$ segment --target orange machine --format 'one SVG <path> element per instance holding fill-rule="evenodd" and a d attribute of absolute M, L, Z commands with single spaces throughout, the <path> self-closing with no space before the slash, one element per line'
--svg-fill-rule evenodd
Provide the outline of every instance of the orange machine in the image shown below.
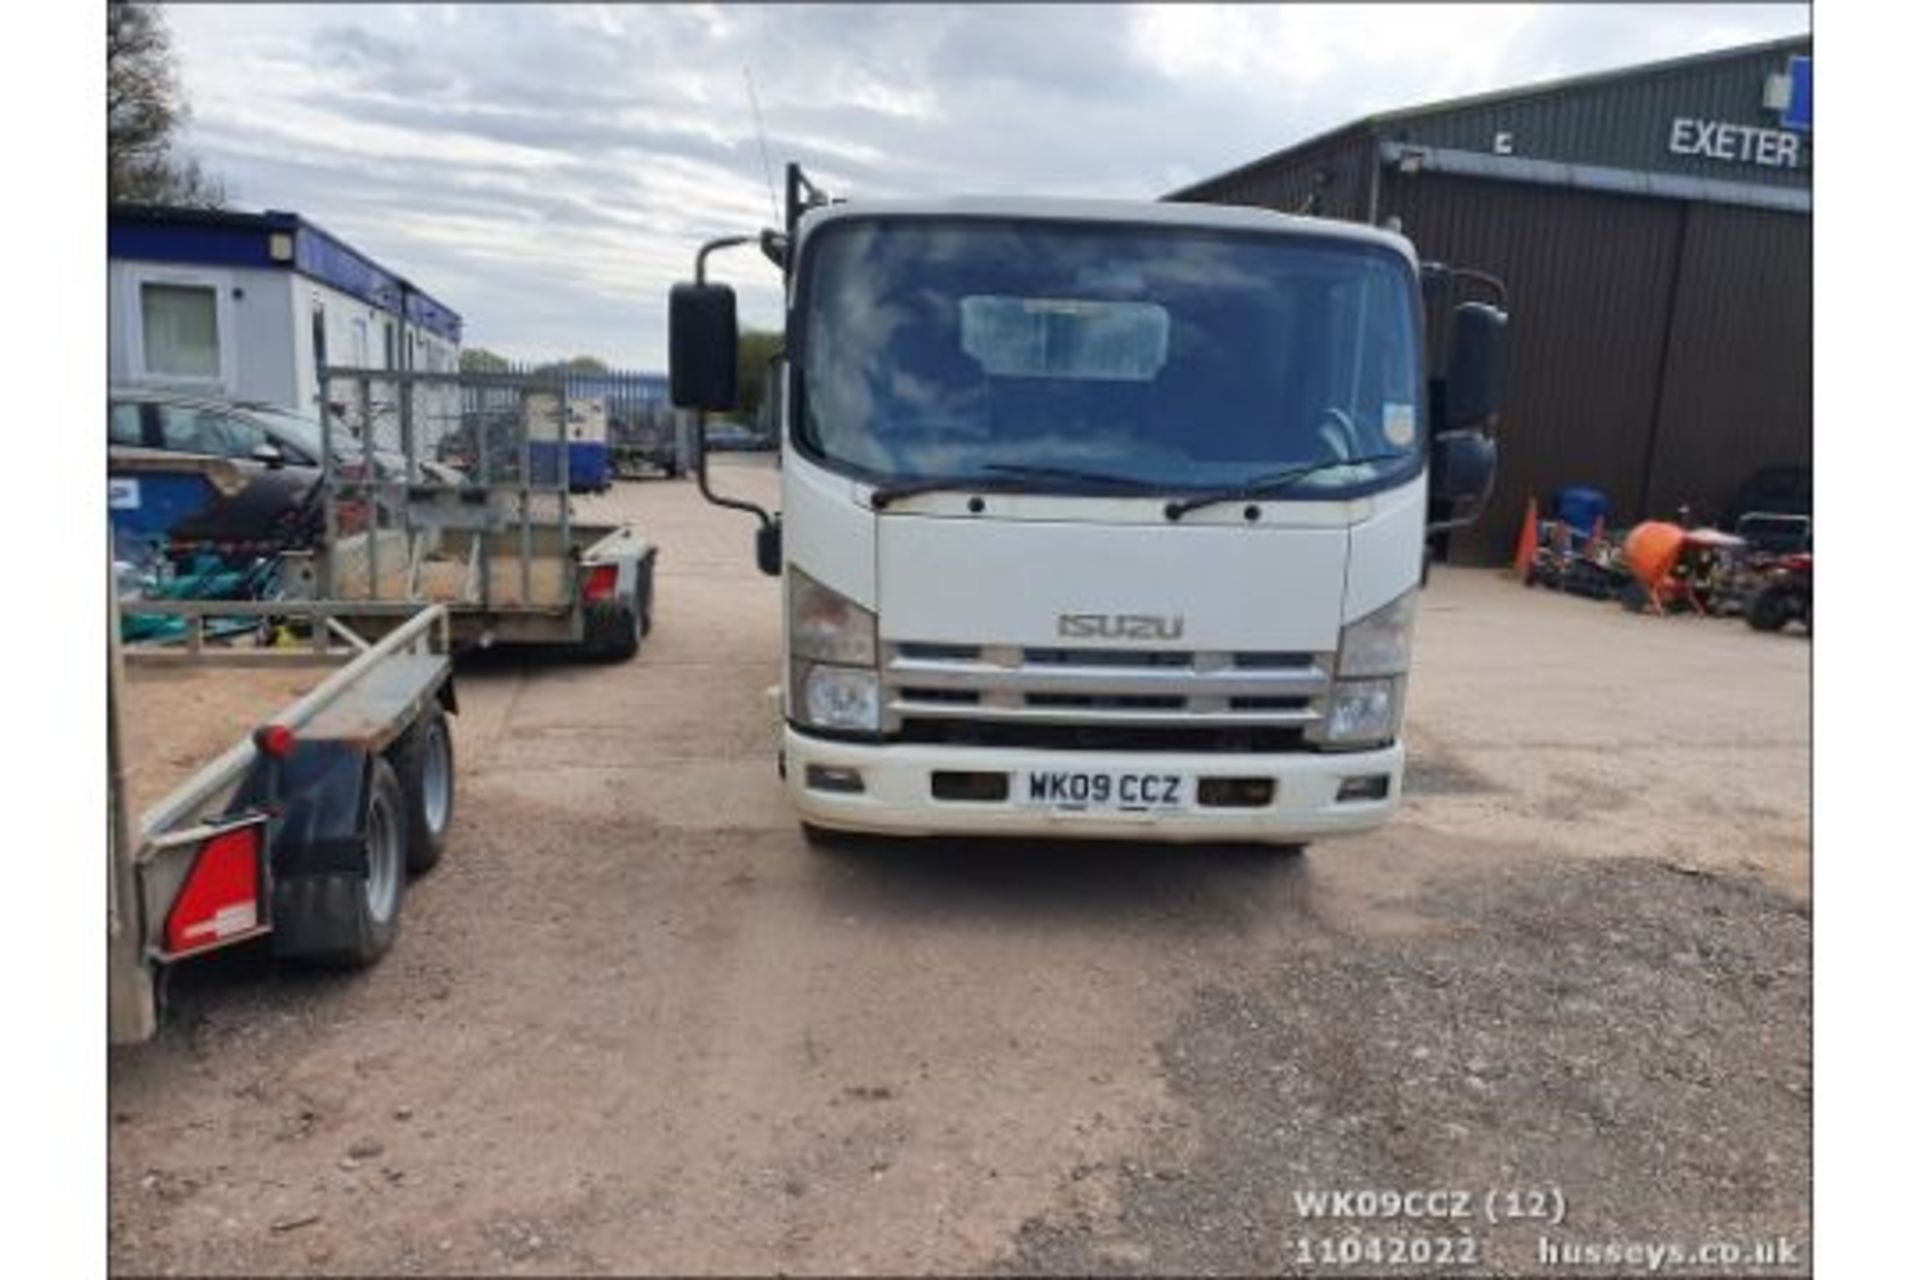
<path fill-rule="evenodd" d="M 1624 600 L 1630 608 L 1644 610 L 1649 603 L 1660 613 L 1677 604 L 1690 607 L 1699 614 L 1708 614 L 1730 558 L 1744 548 L 1744 540 L 1712 529 L 1685 529 L 1673 523 L 1646 522 L 1636 526 L 1628 535 L 1622 549 L 1622 562 L 1645 593 L 1642 599 L 1630 593 Z"/>

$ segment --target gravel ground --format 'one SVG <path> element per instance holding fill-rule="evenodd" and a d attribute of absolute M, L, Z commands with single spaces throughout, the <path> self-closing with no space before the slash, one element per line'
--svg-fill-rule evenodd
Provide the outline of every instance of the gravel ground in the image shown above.
<path fill-rule="evenodd" d="M 1008 1269 L 1020 1272 L 1287 1273 L 1316 1270 L 1310 1238 L 1370 1230 L 1404 1238 L 1431 1232 L 1431 1224 L 1318 1222 L 1302 1216 L 1295 1195 L 1322 1190 L 1457 1188 L 1474 1191 L 1475 1218 L 1437 1224 L 1444 1233 L 1470 1229 L 1482 1242 L 1481 1271 L 1532 1275 L 1541 1269 L 1538 1239 L 1760 1240 L 1776 1233 L 1807 1239 L 1809 1162 L 1808 921 L 1803 906 L 1760 887 L 1632 859 L 1472 877 L 1417 897 L 1409 905 L 1432 925 L 1420 935 L 1371 946 L 1328 930 L 1316 951 L 1264 978 L 1200 985 L 1157 1050 L 1178 1107 L 1161 1117 L 1160 1133 L 1117 1163 L 1073 1172 L 1100 1181 L 1101 1207 L 1038 1216 L 1024 1224 Z M 1485 1190 L 1558 1188 L 1566 1201 L 1564 1222 L 1484 1224 L 1477 1211 Z"/>
<path fill-rule="evenodd" d="M 1558 1189 L 1562 1223 L 1473 1221 L 1482 1272 L 1539 1270 L 1536 1241 L 1788 1239 L 1808 1245 L 1808 643 L 1722 621 L 1652 618 L 1519 588 L 1496 574 L 1438 571 L 1423 603 L 1411 703 L 1408 802 L 1388 828 L 1287 859 L 1254 849 L 949 841 L 877 843 L 825 856 L 803 845 L 774 777 L 767 687 L 778 679 L 778 586 L 751 569 L 751 521 L 703 506 L 688 483 L 627 483 L 582 515 L 632 517 L 662 544 L 657 627 L 637 661 L 613 667 L 500 660 L 463 667 L 455 735 L 461 793 L 447 860 L 409 888 L 402 938 L 384 964 L 362 975 L 281 971 L 256 947 L 181 969 L 161 1036 L 110 1056 L 110 1258 L 116 1272 L 385 1273 L 1296 1271 L 1298 1240 L 1366 1226 L 1307 1224 L 1294 1193 L 1408 1187 Z M 721 490 L 772 489 L 765 462 L 720 467 Z"/>

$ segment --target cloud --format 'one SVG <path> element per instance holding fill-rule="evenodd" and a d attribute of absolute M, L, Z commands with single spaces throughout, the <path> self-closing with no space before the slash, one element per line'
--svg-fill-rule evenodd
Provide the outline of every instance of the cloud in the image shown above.
<path fill-rule="evenodd" d="M 703 238 L 767 224 L 781 164 L 795 158 L 839 192 L 872 196 L 1014 193 L 1150 198 L 1373 111 L 1805 30 L 1805 10 L 1784 6 L 910 6 L 601 5 L 175 6 L 167 9 L 194 115 L 187 142 L 244 206 L 295 209 L 401 271 L 464 315 L 470 342 L 531 359 L 592 351 L 623 364 L 659 367 L 665 355 L 665 296 Z M 715 261 L 737 283 L 748 323 L 778 323 L 779 277 L 755 255 L 734 254 Z M 764 124 L 764 144 L 749 97 L 748 72 Z"/>

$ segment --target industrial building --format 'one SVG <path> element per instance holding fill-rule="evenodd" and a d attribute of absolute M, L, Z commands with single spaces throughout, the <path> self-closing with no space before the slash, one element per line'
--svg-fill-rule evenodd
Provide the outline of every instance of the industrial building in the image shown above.
<path fill-rule="evenodd" d="M 108 211 L 109 379 L 116 386 L 159 387 L 268 403 L 311 414 L 319 398 L 315 371 L 323 365 L 452 372 L 458 368 L 461 316 L 396 273 L 294 213 L 271 211 L 256 214 L 169 207 L 117 205 Z"/>
<path fill-rule="evenodd" d="M 1747 507 L 1810 509 L 1812 451 L 1812 42 L 1798 37 L 1374 115 L 1173 193 L 1167 199 L 1237 204 L 1399 227 L 1426 259 L 1478 268 L 1502 277 L 1510 292 L 1513 377 L 1500 431 L 1501 471 L 1493 502 L 1479 526 L 1454 536 L 1451 558 L 1487 562 L 1510 554 L 1530 496 L 1543 503 L 1564 486 L 1591 486 L 1608 495 L 1615 523 L 1691 512 L 1696 521 L 1728 521 Z M 1431 315 L 1432 349 L 1443 349 L 1442 315 Z"/>

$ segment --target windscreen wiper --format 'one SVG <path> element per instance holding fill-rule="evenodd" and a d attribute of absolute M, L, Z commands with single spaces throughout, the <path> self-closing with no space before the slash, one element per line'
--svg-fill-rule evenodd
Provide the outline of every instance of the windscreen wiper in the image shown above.
<path fill-rule="evenodd" d="M 983 481 L 978 477 L 961 476 L 945 478 L 913 480 L 875 487 L 868 496 L 871 509 L 880 510 L 894 502 L 921 494 L 943 490 L 1008 491 L 1016 487 L 1001 482 Z"/>
<path fill-rule="evenodd" d="M 979 492 L 1017 493 L 1034 491 L 1028 486 L 1016 483 L 1021 480 L 1064 480 L 1082 484 L 1117 486 L 1129 493 L 1158 492 L 1160 487 L 1139 478 L 1068 468 L 993 463 L 981 466 L 981 475 L 908 481 L 876 488 L 869 496 L 869 504 L 876 510 L 908 497 L 941 490 L 971 490 Z"/>
<path fill-rule="evenodd" d="M 1129 493 L 1156 492 L 1164 491 L 1164 486 L 1136 477 L 1072 468 L 1037 465 L 996 463 L 983 465 L 982 471 L 999 475 L 1040 480 L 1063 480 L 1072 482 L 1117 487 Z"/>
<path fill-rule="evenodd" d="M 1309 476 L 1343 466 L 1356 466 L 1396 461 L 1408 456 L 1403 453 L 1390 453 L 1350 458 L 1331 458 L 1256 477 L 1237 485 L 1200 493 L 1166 503 L 1165 513 L 1168 520 L 1176 521 L 1189 512 L 1206 506 L 1228 501 L 1256 499 L 1274 494 Z"/>

